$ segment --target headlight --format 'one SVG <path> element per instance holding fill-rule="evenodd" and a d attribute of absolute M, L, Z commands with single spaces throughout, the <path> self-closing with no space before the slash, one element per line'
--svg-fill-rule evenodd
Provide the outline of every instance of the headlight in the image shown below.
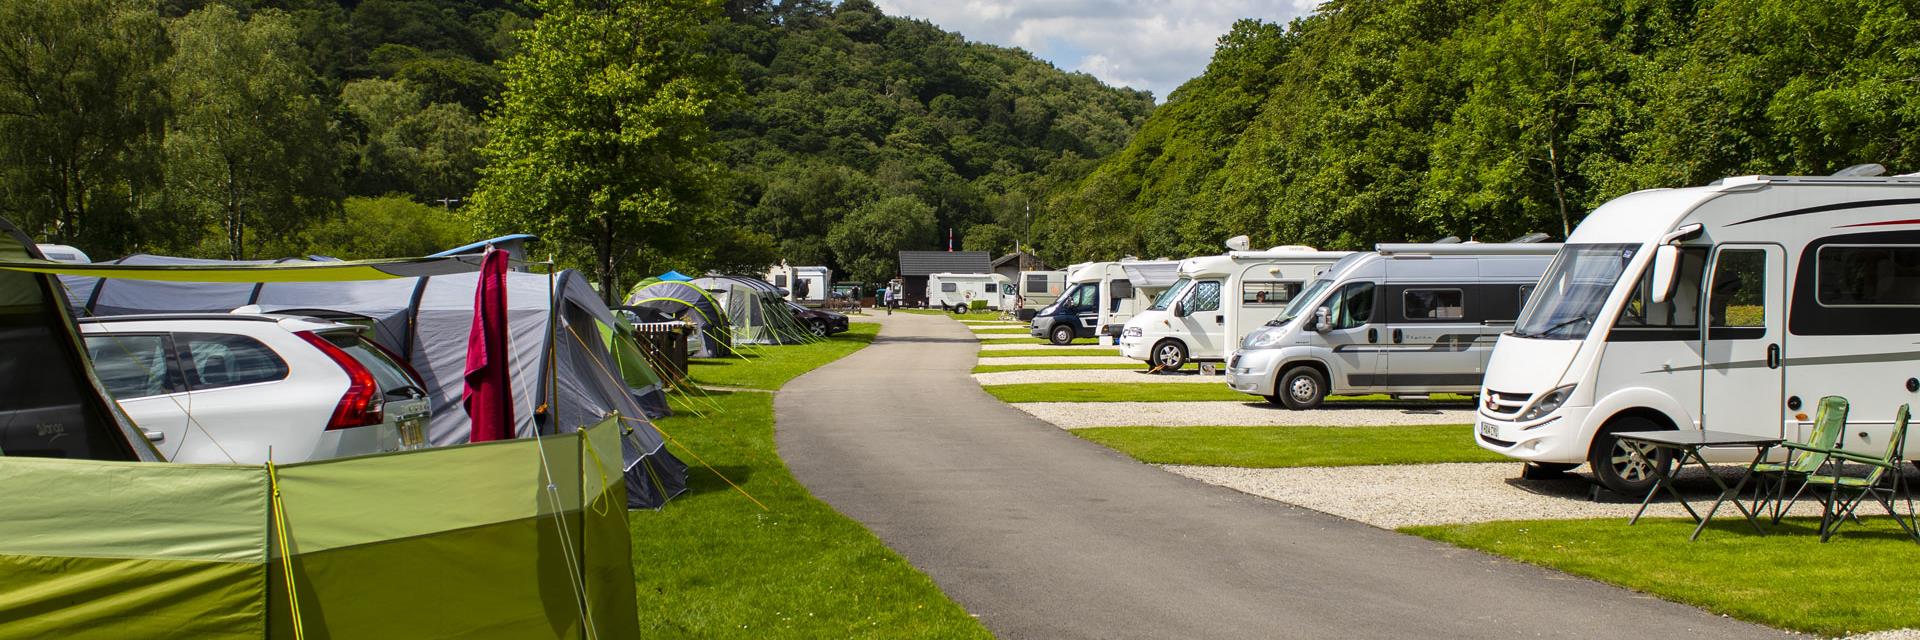
<path fill-rule="evenodd" d="M 1527 421 L 1536 419 L 1556 411 L 1570 396 L 1575 387 L 1571 385 L 1566 385 L 1555 389 L 1540 396 L 1525 410 L 1519 418 L 1520 421 Z"/>
<path fill-rule="evenodd" d="M 1278 347 L 1284 335 L 1284 331 L 1274 328 L 1263 328 L 1252 332 L 1243 340 L 1242 349 L 1262 349 Z"/>
<path fill-rule="evenodd" d="M 1122 334 L 1123 337 L 1132 338 L 1143 337 L 1143 329 L 1139 327 L 1124 327 Z"/>

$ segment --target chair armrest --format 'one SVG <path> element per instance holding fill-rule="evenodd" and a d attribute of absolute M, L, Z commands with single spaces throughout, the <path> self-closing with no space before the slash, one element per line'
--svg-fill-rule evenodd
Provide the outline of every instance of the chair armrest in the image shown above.
<path fill-rule="evenodd" d="M 1895 469 L 1896 465 L 1884 459 L 1873 456 L 1868 456 L 1842 450 L 1831 452 L 1832 457 L 1851 462 L 1863 464 L 1889 469 Z"/>
<path fill-rule="evenodd" d="M 1780 446 L 1793 450 L 1803 451 L 1815 453 L 1819 453 L 1831 455 L 1844 452 L 1838 449 L 1816 447 L 1809 444 L 1799 443 L 1789 441 L 1783 442 Z"/>

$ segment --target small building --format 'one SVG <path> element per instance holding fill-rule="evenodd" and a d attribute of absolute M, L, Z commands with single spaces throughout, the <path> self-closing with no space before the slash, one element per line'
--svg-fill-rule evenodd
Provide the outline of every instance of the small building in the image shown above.
<path fill-rule="evenodd" d="M 992 261 L 989 268 L 995 273 L 1006 276 L 1011 280 L 1018 282 L 1020 271 L 1047 271 L 1046 264 L 1036 256 L 1021 250 L 1017 250 Z"/>
<path fill-rule="evenodd" d="M 936 273 L 980 274 L 990 273 L 990 253 L 977 251 L 899 251 L 899 273 L 904 283 L 903 290 L 906 306 L 918 306 L 926 301 L 927 276 Z"/>

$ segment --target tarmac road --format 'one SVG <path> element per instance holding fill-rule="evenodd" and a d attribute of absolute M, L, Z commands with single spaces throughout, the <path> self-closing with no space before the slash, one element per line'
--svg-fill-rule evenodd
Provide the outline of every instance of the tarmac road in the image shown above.
<path fill-rule="evenodd" d="M 964 326 L 942 316 L 884 315 L 881 338 L 866 349 L 792 381 L 776 397 L 777 442 L 784 461 L 813 493 L 870 528 L 1001 638 L 1507 638 L 1513 637 L 1726 638 L 1784 637 L 1788 634 L 1579 578 L 1372 527 L 1194 481 L 1137 462 L 1008 407 L 985 393 L 968 377 L 979 345 Z"/>

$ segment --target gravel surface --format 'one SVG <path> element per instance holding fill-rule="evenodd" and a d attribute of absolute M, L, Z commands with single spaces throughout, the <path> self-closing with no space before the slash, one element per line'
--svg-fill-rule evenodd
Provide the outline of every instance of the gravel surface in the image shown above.
<path fill-rule="evenodd" d="M 1901 629 L 1849 636 L 1845 640 L 1920 640 L 1920 629 Z"/>
<path fill-rule="evenodd" d="M 1639 503 L 1604 492 L 1601 503 L 1589 500 L 1589 482 L 1579 473 L 1566 480 L 1529 481 L 1517 479 L 1522 466 L 1518 462 L 1265 469 L 1164 465 L 1166 470 L 1201 481 L 1390 529 L 1406 526 L 1535 519 L 1620 518 L 1623 526 Z M 1714 488 L 1701 471 L 1689 467 L 1682 475 L 1681 488 L 1691 501 L 1709 500 L 1695 508 L 1709 506 Z M 1685 513 L 1676 502 L 1658 501 L 1648 509 L 1648 516 L 1685 517 Z M 1715 472 L 1726 474 L 1728 483 L 1736 481 L 1741 470 L 1724 466 Z M 1736 523 L 1741 516 L 1728 505 L 1716 518 L 1729 517 Z"/>
<path fill-rule="evenodd" d="M 979 365 L 1037 365 L 1060 364 L 1124 364 L 1139 365 L 1143 372 L 1146 368 L 1143 362 L 1120 356 L 1023 356 L 1017 357 L 986 358 L 979 361 Z"/>
<path fill-rule="evenodd" d="M 1052 350 L 1104 351 L 1118 356 L 1119 348 L 1114 346 L 1092 345 L 1068 345 L 1060 346 L 1034 343 L 1036 344 L 1003 344 L 983 345 L 979 346 L 982 351 L 1043 349 Z"/>
<path fill-rule="evenodd" d="M 996 385 L 1030 383 L 1160 383 L 1225 385 L 1225 376 L 1204 376 L 1192 374 L 1148 374 L 1144 368 L 1137 370 L 1051 370 L 1017 371 L 972 374 L 974 379 L 982 385 Z"/>
<path fill-rule="evenodd" d="M 1101 402 L 1017 403 L 1012 405 L 1040 419 L 1066 429 L 1114 426 L 1151 426 L 1174 427 L 1230 425 L 1235 426 L 1345 426 L 1360 427 L 1402 425 L 1469 424 L 1474 420 L 1472 410 L 1460 407 L 1430 408 L 1399 403 L 1367 402 L 1342 403 L 1340 407 L 1306 411 L 1293 411 L 1269 405 L 1264 402 L 1201 401 L 1197 402 Z"/>

